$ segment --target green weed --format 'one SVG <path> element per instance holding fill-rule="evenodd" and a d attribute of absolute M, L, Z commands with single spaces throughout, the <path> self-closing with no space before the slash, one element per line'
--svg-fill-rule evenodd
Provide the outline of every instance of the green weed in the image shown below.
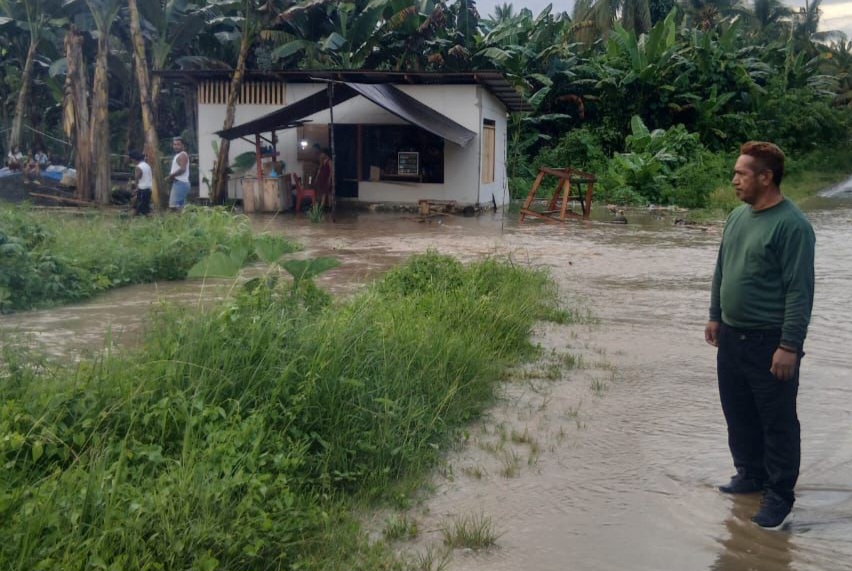
<path fill-rule="evenodd" d="M 444 571 L 448 566 L 452 558 L 452 553 L 450 549 L 439 549 L 433 546 L 428 546 L 424 552 L 419 552 L 410 557 L 407 567 L 407 571 Z"/>
<path fill-rule="evenodd" d="M 322 222 L 325 216 L 324 210 L 322 205 L 318 202 L 314 202 L 308 210 L 307 213 L 307 218 L 313 223 L 318 223 Z"/>
<path fill-rule="evenodd" d="M 78 216 L 35 211 L 23 206 L 0 206 L 0 311 L 20 310 L 87 298 L 105 290 L 131 284 L 182 279 L 196 262 L 214 251 L 226 256 L 235 251 L 253 252 L 251 231 L 247 219 L 234 216 L 224 210 L 187 208 L 181 216 L 156 216 L 125 219 L 97 214 Z M 293 244 L 289 244 L 289 252 L 298 248 Z"/>
<path fill-rule="evenodd" d="M 518 476 L 520 472 L 520 462 L 521 460 L 518 454 L 511 448 L 507 448 L 502 451 L 501 459 L 502 466 L 500 472 L 501 475 L 506 478 L 513 478 Z"/>
<path fill-rule="evenodd" d="M 387 518 L 383 531 L 383 535 L 387 540 L 412 539 L 417 537 L 418 533 L 418 527 L 416 521 L 405 515 L 401 515 L 393 514 Z"/>
<path fill-rule="evenodd" d="M 476 550 L 488 549 L 496 545 L 499 535 L 496 531 L 491 518 L 480 514 L 460 516 L 448 523 L 442 530 L 443 543 L 451 548 L 466 548 Z"/>

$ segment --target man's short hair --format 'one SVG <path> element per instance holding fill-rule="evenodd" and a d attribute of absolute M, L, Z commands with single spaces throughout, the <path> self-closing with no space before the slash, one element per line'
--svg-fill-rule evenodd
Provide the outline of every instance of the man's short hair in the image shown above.
<path fill-rule="evenodd" d="M 171 140 L 174 142 L 178 142 L 182 143 L 184 142 L 182 136 L 176 136 Z"/>
<path fill-rule="evenodd" d="M 773 177 L 773 181 L 776 186 L 780 186 L 784 175 L 784 168 L 785 156 L 782 150 L 776 145 L 770 142 L 756 141 L 750 141 L 743 144 L 740 149 L 740 154 L 749 156 L 754 158 L 758 164 L 759 170 L 771 170 Z"/>
<path fill-rule="evenodd" d="M 129 153 L 129 157 L 133 160 L 138 162 L 144 160 L 144 155 L 142 152 L 138 151 L 132 151 Z"/>

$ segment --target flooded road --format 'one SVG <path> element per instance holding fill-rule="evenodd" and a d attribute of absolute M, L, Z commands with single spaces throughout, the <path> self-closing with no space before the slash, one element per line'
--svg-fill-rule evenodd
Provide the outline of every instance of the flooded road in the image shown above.
<path fill-rule="evenodd" d="M 803 442 L 803 460 L 797 500 L 788 528 L 779 532 L 763 531 L 748 520 L 757 508 L 757 497 L 731 498 L 714 489 L 733 473 L 716 389 L 714 352 L 703 340 L 711 275 L 722 228 L 675 227 L 673 213 L 628 212 L 627 227 L 603 223 L 549 225 L 516 223 L 516 216 L 447 217 L 426 223 L 404 214 L 362 214 L 319 225 L 286 217 L 254 218 L 256 229 L 282 233 L 306 245 L 305 255 L 333 255 L 344 264 L 320 277 L 320 284 L 344 295 L 411 254 L 431 247 L 467 259 L 496 254 L 552 270 L 564 300 L 589 310 L 595 321 L 567 326 L 543 325 L 537 333 L 545 364 L 520 371 L 490 415 L 471 431 L 471 438 L 450 455 L 448 468 L 436 477 L 436 489 L 410 512 L 422 531 L 419 540 L 400 549 L 420 551 L 441 543 L 440 528 L 464 513 L 488 517 L 499 535 L 498 547 L 481 553 L 456 550 L 448 570 L 706 570 L 723 571 L 852 570 L 852 313 L 852 195 L 842 190 L 830 198 L 817 198 L 804 205 L 817 234 L 817 286 L 814 312 L 802 367 L 799 405 Z M 160 296 L 190 304 L 211 294 L 196 283 L 127 288 L 105 295 L 87 304 L 0 318 L 0 327 L 27 330 L 48 341 L 54 352 L 72 355 L 83 347 L 99 348 L 107 325 L 131 339 L 151 304 Z M 567 356 L 579 357 L 580 366 L 554 373 L 547 363 L 569 363 Z"/>

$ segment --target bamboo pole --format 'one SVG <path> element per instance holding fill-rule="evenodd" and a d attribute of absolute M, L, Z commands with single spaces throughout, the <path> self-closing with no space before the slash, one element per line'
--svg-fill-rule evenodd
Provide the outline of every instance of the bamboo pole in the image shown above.
<path fill-rule="evenodd" d="M 334 125 L 334 114 L 333 110 L 334 106 L 333 99 L 334 91 L 333 93 L 334 84 L 329 81 L 327 89 L 329 102 L 330 122 L 329 133 L 330 141 L 331 163 L 331 202 L 332 222 L 336 222 L 336 188 L 335 165 L 335 148 Z"/>

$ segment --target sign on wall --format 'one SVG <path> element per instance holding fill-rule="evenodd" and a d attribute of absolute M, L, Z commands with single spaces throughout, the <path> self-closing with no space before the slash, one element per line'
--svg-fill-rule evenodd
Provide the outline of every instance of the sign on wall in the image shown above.
<path fill-rule="evenodd" d="M 419 152 L 398 152 L 398 163 L 397 174 L 402 175 L 408 175 L 415 176 L 419 175 Z"/>

